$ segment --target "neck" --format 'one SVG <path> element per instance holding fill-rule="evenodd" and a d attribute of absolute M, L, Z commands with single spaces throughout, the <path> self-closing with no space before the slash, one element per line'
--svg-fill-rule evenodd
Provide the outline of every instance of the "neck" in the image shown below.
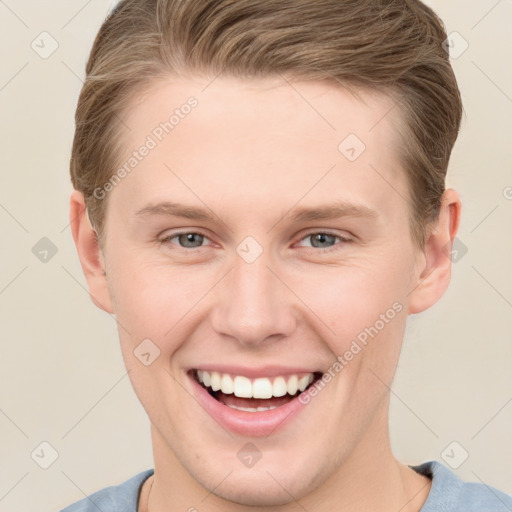
<path fill-rule="evenodd" d="M 363 437 L 346 460 L 343 461 L 327 480 L 298 500 L 303 509 L 319 512 L 330 512 L 334 509 L 346 512 L 397 512 L 419 512 L 430 491 L 431 481 L 408 467 L 398 462 L 392 454 L 389 440 L 387 407 L 386 403 L 377 414 Z M 152 434 L 155 468 L 155 474 L 141 495 L 141 505 L 149 501 L 148 511 L 142 506 L 138 509 L 142 512 L 150 512 L 164 510 L 171 512 L 196 509 L 206 512 L 291 512 L 297 510 L 297 500 L 291 497 L 289 503 L 283 505 L 267 507 L 258 507 L 240 504 L 224 499 L 214 488 L 210 489 L 205 488 L 191 476 L 176 457 L 156 428 L 152 425 Z M 152 486 L 150 500 L 147 499 L 150 484 Z"/>

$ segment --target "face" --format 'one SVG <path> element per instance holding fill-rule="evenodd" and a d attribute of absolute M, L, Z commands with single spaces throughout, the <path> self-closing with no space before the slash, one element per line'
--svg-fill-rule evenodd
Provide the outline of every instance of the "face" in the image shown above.
<path fill-rule="evenodd" d="M 121 346 L 132 384 L 152 423 L 156 465 L 170 462 L 185 481 L 196 481 L 217 496 L 247 505 L 278 505 L 312 493 L 349 468 L 349 462 L 377 456 L 387 427 L 388 388 L 394 375 L 421 255 L 410 238 L 407 181 L 397 159 L 396 121 L 388 97 L 360 92 L 357 98 L 344 89 L 321 82 L 286 83 L 281 79 L 242 81 L 220 77 L 215 80 L 169 80 L 154 84 L 151 90 L 133 103 L 124 120 L 131 130 L 125 134 L 123 165 L 135 157 L 117 184 L 108 188 L 104 259 L 111 305 L 118 321 Z"/>

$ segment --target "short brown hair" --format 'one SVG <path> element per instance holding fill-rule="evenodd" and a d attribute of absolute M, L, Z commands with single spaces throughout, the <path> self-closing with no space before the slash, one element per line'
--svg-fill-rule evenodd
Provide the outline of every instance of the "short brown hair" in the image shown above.
<path fill-rule="evenodd" d="M 70 166 L 73 186 L 84 193 L 88 214 L 102 244 L 107 200 L 97 198 L 93 192 L 112 176 L 119 162 L 123 130 L 121 118 L 130 101 L 156 79 L 171 75 L 182 76 L 189 74 L 231 75 L 250 79 L 281 74 L 300 80 L 334 80 L 339 83 L 388 93 L 397 104 L 405 128 L 398 150 L 401 164 L 406 173 L 412 202 L 410 224 L 412 238 L 420 248 L 424 247 L 428 225 L 437 219 L 450 155 L 460 127 L 462 104 L 455 77 L 443 44 L 447 36 L 442 22 L 431 9 L 417 0 L 122 0 L 104 22 L 96 36 L 86 68 L 86 79 L 80 94 L 75 117 L 76 123 Z"/>

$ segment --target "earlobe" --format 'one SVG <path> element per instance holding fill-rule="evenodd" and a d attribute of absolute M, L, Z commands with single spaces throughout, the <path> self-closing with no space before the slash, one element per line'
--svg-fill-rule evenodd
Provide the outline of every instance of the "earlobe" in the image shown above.
<path fill-rule="evenodd" d="M 440 299 L 449 286 L 451 274 L 451 247 L 458 230 L 460 221 L 461 203 L 458 193 L 453 189 L 447 189 L 443 194 L 440 212 L 438 220 L 433 227 L 424 248 L 422 260 L 425 264 L 417 270 L 417 274 L 413 280 L 413 286 L 409 296 L 409 314 L 416 314 L 428 309 Z"/>
<path fill-rule="evenodd" d="M 71 230 L 80 261 L 88 286 L 90 298 L 97 307 L 109 313 L 114 313 L 108 285 L 103 255 L 99 244 L 96 231 L 92 226 L 88 217 L 83 193 L 75 190 L 71 195 L 70 202 L 70 218 Z"/>

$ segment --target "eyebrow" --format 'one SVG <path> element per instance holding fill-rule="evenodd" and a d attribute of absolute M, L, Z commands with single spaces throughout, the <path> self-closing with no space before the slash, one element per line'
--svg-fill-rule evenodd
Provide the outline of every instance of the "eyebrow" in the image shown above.
<path fill-rule="evenodd" d="M 134 213 L 136 217 L 145 217 L 153 215 L 166 216 L 173 216 L 182 217 L 194 220 L 211 221 L 215 220 L 216 216 L 211 212 L 205 209 L 195 207 L 174 202 L 164 201 L 165 202 L 154 203 L 150 203 Z"/>
<path fill-rule="evenodd" d="M 298 222 L 335 219 L 345 217 L 350 217 L 375 219 L 379 217 L 379 213 L 375 210 L 363 204 L 355 204 L 343 201 L 312 208 L 300 208 L 295 210 L 292 217 L 293 221 Z"/>
<path fill-rule="evenodd" d="M 292 213 L 291 221 L 298 222 L 305 222 L 310 221 L 336 219 L 344 217 L 350 217 L 376 219 L 380 216 L 377 211 L 363 204 L 356 204 L 344 201 L 340 201 L 333 203 L 316 207 L 303 207 L 291 210 L 282 217 L 282 219 Z M 170 216 L 181 217 L 193 220 L 214 222 L 218 217 L 210 210 L 174 202 L 165 201 L 163 202 L 148 204 L 134 213 L 137 218 L 142 218 L 153 215 L 162 216 Z"/>

